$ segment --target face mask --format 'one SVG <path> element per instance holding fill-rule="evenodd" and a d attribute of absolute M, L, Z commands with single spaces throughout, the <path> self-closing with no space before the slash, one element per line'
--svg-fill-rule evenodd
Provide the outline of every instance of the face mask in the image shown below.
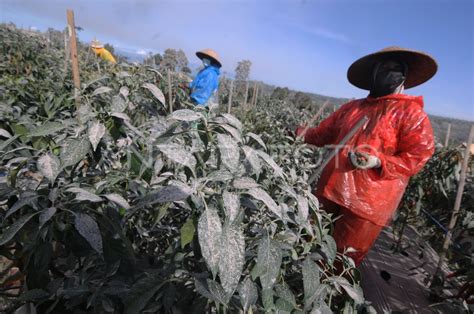
<path fill-rule="evenodd" d="M 370 96 L 375 97 L 379 97 L 395 93 L 404 82 L 406 78 L 406 70 L 402 67 L 388 68 L 384 68 L 379 65 L 376 66 L 374 78 L 372 86 L 370 93 Z"/>
<path fill-rule="evenodd" d="M 212 64 L 210 63 L 212 63 L 210 59 L 206 58 L 203 58 L 202 61 L 204 66 L 206 67 L 210 65 Z"/>

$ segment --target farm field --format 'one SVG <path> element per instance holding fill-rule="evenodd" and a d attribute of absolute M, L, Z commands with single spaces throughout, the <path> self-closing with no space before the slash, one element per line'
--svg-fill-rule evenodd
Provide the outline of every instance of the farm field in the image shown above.
<path fill-rule="evenodd" d="M 264 92 L 247 104 L 236 98 L 227 113 L 230 80 L 222 80 L 219 92 L 220 106 L 210 109 L 194 108 L 183 86 L 188 78 L 182 73 L 165 73 L 150 65 L 121 62 L 112 66 L 96 60 L 85 45 L 79 43 L 78 57 L 82 85 L 75 96 L 71 70 L 62 41 L 45 41 L 44 35 L 26 33 L 9 24 L 0 26 L 0 254 L 2 258 L 0 311 L 10 312 L 24 303 L 33 303 L 39 313 L 181 313 L 255 313 L 268 312 L 289 313 L 374 312 L 361 287 L 361 277 L 352 260 L 336 251 L 336 244 L 331 235 L 334 217 L 324 211 L 308 182 L 321 163 L 325 150 L 308 146 L 289 134 L 296 126 L 314 116 L 325 102 L 313 101 L 311 106 L 301 106 L 286 99 L 276 100 Z M 393 258 L 415 246 L 402 238 L 407 226 L 415 227 L 421 237 L 436 251 L 440 250 L 455 198 L 464 147 L 455 139 L 452 146 L 439 145 L 435 154 L 422 171 L 412 179 L 393 223 Z M 472 310 L 474 280 L 473 263 L 474 205 L 473 161 L 471 157 L 464 197 L 447 258 L 450 271 L 425 284 L 431 292 L 429 302 L 457 312 Z M 332 112 L 333 102 L 315 124 Z"/>

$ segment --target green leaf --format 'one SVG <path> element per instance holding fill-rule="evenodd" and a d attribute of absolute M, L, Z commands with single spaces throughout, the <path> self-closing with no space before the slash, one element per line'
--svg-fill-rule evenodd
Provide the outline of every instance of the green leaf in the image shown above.
<path fill-rule="evenodd" d="M 296 299 L 294 295 L 287 285 L 285 284 L 278 284 L 275 286 L 275 290 L 277 297 L 289 304 L 289 307 L 291 307 L 287 310 L 289 311 L 293 310 L 296 306 Z"/>
<path fill-rule="evenodd" d="M 76 213 L 74 223 L 76 229 L 79 233 L 90 245 L 96 252 L 102 255 L 103 253 L 103 244 L 101 234 L 98 226 L 96 222 L 93 218 L 86 214 L 80 213 Z"/>
<path fill-rule="evenodd" d="M 133 285 L 124 302 L 125 306 L 124 314 L 136 314 L 141 312 L 145 307 L 150 300 L 158 291 L 165 283 L 161 277 L 157 276 L 151 276 L 142 279 L 138 281 Z"/>
<path fill-rule="evenodd" d="M 41 211 L 39 218 L 39 225 L 38 229 L 41 229 L 43 225 L 49 221 L 54 215 L 56 213 L 56 209 L 55 207 L 51 207 Z"/>
<path fill-rule="evenodd" d="M 241 283 L 238 289 L 238 291 L 240 298 L 241 303 L 245 313 L 251 306 L 256 304 L 258 297 L 258 292 L 256 284 L 249 278 L 248 278 L 243 282 Z"/>
<path fill-rule="evenodd" d="M 73 166 L 83 159 L 89 151 L 90 145 L 87 137 L 84 136 L 78 139 L 74 139 L 70 138 L 66 139 L 61 151 L 60 157 L 63 167 Z"/>
<path fill-rule="evenodd" d="M 222 233 L 222 227 L 221 222 L 216 210 L 212 207 L 209 207 L 202 213 L 199 219 L 198 224 L 198 237 L 203 257 L 212 273 L 216 277 L 218 271 L 219 263 L 219 257 L 220 249 L 219 249 L 221 233 Z"/>
<path fill-rule="evenodd" d="M 38 212 L 34 213 L 33 213 L 26 215 L 23 216 L 17 220 L 5 231 L 1 234 L 0 239 L 0 246 L 4 245 L 11 240 L 22 227 L 34 216 L 40 213 Z"/>
<path fill-rule="evenodd" d="M 283 254 L 279 243 L 267 237 L 261 239 L 258 247 L 256 267 L 257 269 L 257 275 L 259 276 L 262 287 L 262 289 L 271 289 L 275 283 L 280 270 Z"/>
<path fill-rule="evenodd" d="M 48 153 L 39 158 L 37 162 L 37 165 L 38 169 L 42 175 L 46 177 L 53 184 L 57 176 L 60 172 L 60 161 L 54 154 Z"/>
<path fill-rule="evenodd" d="M 221 239 L 219 247 L 220 249 L 218 263 L 218 268 L 220 280 L 223 287 L 229 298 L 233 294 L 239 283 L 245 261 L 245 239 L 242 230 L 234 225 L 226 224 L 223 229 L 221 235 Z"/>
<path fill-rule="evenodd" d="M 20 194 L 19 198 L 6 213 L 4 218 L 7 218 L 16 212 L 20 209 L 27 205 L 34 207 L 36 206 L 37 200 L 40 196 L 33 192 L 28 191 L 21 194 Z"/>
<path fill-rule="evenodd" d="M 180 230 L 181 248 L 183 248 L 192 241 L 194 237 L 195 229 L 194 223 L 192 218 L 190 216 Z"/>
<path fill-rule="evenodd" d="M 91 97 L 101 94 L 110 92 L 111 90 L 112 92 L 112 88 L 106 86 L 102 86 L 98 88 L 94 90 L 94 91 L 91 95 Z"/>
<path fill-rule="evenodd" d="M 47 291 L 40 289 L 32 289 L 23 292 L 20 297 L 21 300 L 27 302 L 39 302 L 48 299 L 50 295 Z"/>
<path fill-rule="evenodd" d="M 324 238 L 324 242 L 322 243 L 321 248 L 322 252 L 326 255 L 328 262 L 332 265 L 336 257 L 337 251 L 337 246 L 335 241 L 331 236 L 327 235 Z"/>
<path fill-rule="evenodd" d="M 318 288 L 320 284 L 320 275 L 319 266 L 311 260 L 309 256 L 307 256 L 303 264 L 302 270 L 303 282 L 304 292 L 305 308 L 309 308 L 311 305 L 311 303 L 308 304 L 308 300 L 312 297 Z"/>

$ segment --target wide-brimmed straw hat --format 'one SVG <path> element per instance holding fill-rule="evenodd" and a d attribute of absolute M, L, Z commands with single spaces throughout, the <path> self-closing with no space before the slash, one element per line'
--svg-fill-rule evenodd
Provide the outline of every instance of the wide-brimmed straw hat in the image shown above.
<path fill-rule="evenodd" d="M 405 89 L 411 88 L 421 84 L 427 81 L 434 76 L 437 71 L 438 65 L 434 58 L 423 52 L 408 49 L 395 46 L 391 46 L 374 53 L 364 56 L 353 63 L 348 69 L 347 76 L 350 83 L 362 89 L 370 90 L 371 88 L 373 77 L 373 70 L 376 63 L 385 60 L 393 60 L 403 62 L 407 65 L 408 69 L 407 76 L 404 85 Z"/>
<path fill-rule="evenodd" d="M 219 55 L 214 50 L 210 49 L 203 49 L 203 50 L 196 52 L 196 56 L 201 59 L 202 59 L 205 57 L 211 58 L 211 59 L 221 67 L 222 65 Z"/>

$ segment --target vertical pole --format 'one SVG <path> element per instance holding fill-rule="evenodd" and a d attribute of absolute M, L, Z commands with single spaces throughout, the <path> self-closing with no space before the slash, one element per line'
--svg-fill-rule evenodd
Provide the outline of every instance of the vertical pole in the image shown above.
<path fill-rule="evenodd" d="M 74 16 L 74 12 L 68 9 L 67 12 L 68 29 L 70 38 L 70 50 L 72 66 L 73 77 L 74 85 L 75 89 L 74 94 L 76 101 L 76 106 L 79 110 L 79 96 L 78 96 L 80 88 L 80 82 L 79 69 L 77 51 L 77 45 L 75 27 Z"/>
<path fill-rule="evenodd" d="M 257 84 L 255 81 L 254 84 L 253 92 L 250 104 L 252 107 L 255 101 L 257 88 Z"/>
<path fill-rule="evenodd" d="M 228 104 L 227 113 L 230 113 L 232 104 L 232 100 L 234 80 L 231 80 L 230 90 L 229 95 Z"/>
<path fill-rule="evenodd" d="M 64 77 L 66 74 L 67 68 L 69 56 L 68 45 L 67 41 L 68 35 L 66 31 L 65 30 L 64 35 L 64 69 L 63 67 Z"/>
<path fill-rule="evenodd" d="M 249 82 L 247 79 L 246 84 L 244 99 L 243 105 L 244 109 L 247 105 L 248 96 L 249 86 Z"/>
<path fill-rule="evenodd" d="M 444 147 L 447 147 L 449 143 L 449 141 L 451 130 L 451 123 L 449 123 L 447 129 L 446 137 L 445 140 Z"/>
<path fill-rule="evenodd" d="M 459 183 L 456 196 L 454 207 L 448 228 L 448 232 L 446 233 L 442 248 L 439 257 L 438 265 L 436 270 L 435 275 L 440 271 L 443 265 L 447 251 L 451 242 L 452 232 L 457 220 L 459 212 L 466 179 L 466 174 L 469 161 L 470 157 L 470 148 L 473 141 L 474 135 L 474 126 L 472 124 L 466 147 L 462 164 Z"/>
<path fill-rule="evenodd" d="M 260 87 L 261 86 L 257 85 L 255 95 L 255 99 L 253 105 L 253 107 L 255 107 L 257 103 L 258 97 Z"/>
<path fill-rule="evenodd" d="M 172 87 L 171 76 L 171 72 L 168 68 L 167 74 L 168 84 L 168 94 L 169 110 L 171 114 L 173 112 L 172 95 Z"/>

